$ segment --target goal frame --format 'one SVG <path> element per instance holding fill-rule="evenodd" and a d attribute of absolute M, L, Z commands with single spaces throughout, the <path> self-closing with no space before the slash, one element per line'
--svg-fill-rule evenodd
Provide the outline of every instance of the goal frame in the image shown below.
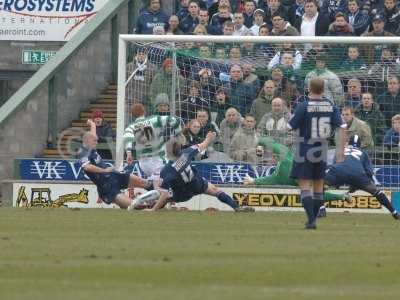
<path fill-rule="evenodd" d="M 125 111 L 126 87 L 127 46 L 129 42 L 162 42 L 177 43 L 193 42 L 206 43 L 257 43 L 264 43 L 277 44 L 282 43 L 305 44 L 319 43 L 328 44 L 400 44 L 400 37 L 333 37 L 329 36 L 316 37 L 294 36 L 224 36 L 202 35 L 149 35 L 123 34 L 119 35 L 118 62 L 117 102 L 116 152 L 115 165 L 118 167 L 122 166 L 124 153 L 123 148 L 123 135 L 125 127 Z"/>

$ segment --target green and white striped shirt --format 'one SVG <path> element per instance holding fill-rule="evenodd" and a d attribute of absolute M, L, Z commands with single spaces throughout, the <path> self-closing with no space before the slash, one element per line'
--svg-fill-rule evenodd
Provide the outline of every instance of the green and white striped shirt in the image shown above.
<path fill-rule="evenodd" d="M 130 151 L 135 159 L 139 159 L 145 157 L 151 157 L 158 156 L 164 160 L 165 160 L 166 152 L 165 145 L 167 141 L 171 136 L 179 134 L 182 130 L 180 119 L 172 116 L 160 116 L 154 115 L 149 117 L 139 117 L 125 129 L 124 136 L 124 143 L 126 152 Z"/>

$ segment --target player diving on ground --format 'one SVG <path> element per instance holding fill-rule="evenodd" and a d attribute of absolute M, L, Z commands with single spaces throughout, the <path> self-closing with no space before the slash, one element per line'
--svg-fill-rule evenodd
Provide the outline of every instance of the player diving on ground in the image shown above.
<path fill-rule="evenodd" d="M 391 214 L 396 220 L 400 220 L 400 215 L 394 208 L 389 200 L 383 192 L 384 191 L 379 190 L 374 182 L 373 175 L 373 166 L 367 153 L 361 149 L 361 138 L 357 135 L 353 135 L 349 140 L 344 152 L 344 161 L 335 163 L 328 168 L 325 177 L 325 183 L 330 186 L 337 187 L 344 185 L 350 185 L 350 192 L 353 192 L 357 190 L 361 190 L 369 193 L 375 197 L 379 203 L 388 209 Z"/>
<path fill-rule="evenodd" d="M 271 150 L 277 161 L 276 170 L 270 175 L 256 178 L 252 178 L 247 173 L 244 179 L 244 185 L 248 186 L 254 184 L 257 186 L 264 185 L 282 185 L 299 186 L 296 180 L 290 177 L 290 173 L 293 165 L 294 155 L 287 146 L 275 142 L 272 138 L 268 137 L 263 137 L 259 139 L 258 145 L 264 147 L 260 151 L 261 153 L 265 149 Z M 333 201 L 342 200 L 349 201 L 351 197 L 347 194 L 337 194 L 328 192 L 324 192 L 324 201 Z M 262 156 L 262 153 L 258 154 Z"/>
<path fill-rule="evenodd" d="M 209 132 L 203 142 L 182 150 L 183 141 L 184 137 L 172 138 L 167 144 L 168 157 L 171 159 L 163 168 L 160 175 L 161 179 L 161 184 L 159 189 L 160 193 L 160 197 L 150 211 L 156 211 L 164 207 L 169 201 L 174 202 L 184 202 L 189 200 L 196 195 L 205 194 L 213 196 L 230 207 L 237 212 L 253 212 L 255 208 L 247 207 L 240 207 L 231 197 L 214 185 L 209 182 L 199 174 L 195 168 L 190 165 L 194 157 L 206 149 L 216 136 L 216 132 Z"/>

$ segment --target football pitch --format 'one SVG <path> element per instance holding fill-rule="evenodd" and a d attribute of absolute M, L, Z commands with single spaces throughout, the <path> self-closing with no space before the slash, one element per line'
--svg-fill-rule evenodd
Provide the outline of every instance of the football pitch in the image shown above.
<path fill-rule="evenodd" d="M 396 222 L 388 215 L 330 213 L 327 218 L 320 220 L 316 231 L 303 230 L 304 213 L 280 212 L 269 212 L 250 214 L 214 212 L 162 212 L 153 214 L 141 212 L 132 213 L 109 209 L 22 209 L 0 208 L 0 299 L 53 299 L 172 299 L 181 300 L 230 299 L 398 299 L 400 292 L 400 222 Z"/>

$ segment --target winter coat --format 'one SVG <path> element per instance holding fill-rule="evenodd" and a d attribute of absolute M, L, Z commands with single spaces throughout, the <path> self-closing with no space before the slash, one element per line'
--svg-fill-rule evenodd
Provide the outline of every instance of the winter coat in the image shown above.
<path fill-rule="evenodd" d="M 308 86 L 308 81 L 315 77 L 321 77 L 325 82 L 325 88 L 324 92 L 325 96 L 335 103 L 335 104 L 342 107 L 344 100 L 344 96 L 343 87 L 341 81 L 337 75 L 333 72 L 327 69 L 315 69 L 308 73 L 305 79 L 305 86 Z"/>
<path fill-rule="evenodd" d="M 230 147 L 230 155 L 233 160 L 237 161 L 253 163 L 257 163 L 258 159 L 256 155 L 256 148 L 258 143 L 259 137 L 255 129 L 250 129 L 240 128 L 234 135 Z"/>
<path fill-rule="evenodd" d="M 299 36 L 299 34 L 298 30 L 294 27 L 288 22 L 286 22 L 286 24 L 283 30 L 281 31 L 279 31 L 274 28 L 271 31 L 271 35 L 276 36 Z"/>
<path fill-rule="evenodd" d="M 160 73 L 155 74 L 155 75 L 150 85 L 150 88 L 149 95 L 151 107 L 155 108 L 155 104 L 154 102 L 157 95 L 161 93 L 166 93 L 171 101 L 176 98 L 172 96 L 172 74 L 168 74 L 163 71 L 158 72 Z M 185 86 L 185 81 L 183 77 L 179 75 L 179 78 L 176 87 L 176 96 L 180 94 L 180 91 L 184 90 Z"/>
<path fill-rule="evenodd" d="M 293 142 L 292 136 L 288 129 L 287 125 L 289 121 L 291 116 L 289 111 L 286 109 L 282 112 L 270 112 L 265 114 L 262 118 L 258 125 L 257 130 L 260 132 L 261 136 L 269 136 L 273 138 L 277 143 L 283 144 L 287 146 L 292 144 Z"/>
<path fill-rule="evenodd" d="M 221 124 L 220 125 L 220 133 L 219 140 L 223 146 L 223 149 L 226 154 L 230 156 L 230 146 L 234 135 L 238 130 L 238 129 L 242 127 L 243 119 L 244 118 L 240 117 L 239 118 L 238 122 L 232 123 L 227 123 L 226 119 L 222 120 Z"/>
<path fill-rule="evenodd" d="M 374 145 L 374 140 L 373 142 L 371 130 L 368 124 L 365 122 L 361 120 L 356 117 L 353 117 L 352 123 L 348 126 L 347 131 L 347 135 L 350 137 L 354 135 L 358 135 L 361 139 L 361 148 L 365 150 L 371 149 Z"/>
<path fill-rule="evenodd" d="M 262 117 L 267 113 L 271 111 L 271 104 L 272 100 L 277 97 L 275 95 L 271 96 L 266 96 L 264 92 L 262 90 L 259 95 L 251 105 L 250 114 L 252 114 L 255 118 L 257 125 L 261 121 Z"/>
<path fill-rule="evenodd" d="M 379 109 L 379 107 L 376 103 L 372 103 L 372 110 L 368 111 L 363 109 L 362 103 L 355 110 L 355 115 L 360 119 L 368 124 L 371 130 L 371 132 L 375 145 L 381 145 L 387 127 L 385 121 L 384 115 L 382 113 Z"/>
<path fill-rule="evenodd" d="M 241 115 L 246 115 L 250 108 L 252 103 L 256 97 L 256 88 L 252 85 L 246 83 L 242 80 L 235 81 L 231 80 L 223 85 L 227 92 L 230 100 L 231 105 L 239 111 Z"/>
<path fill-rule="evenodd" d="M 169 18 L 164 12 L 160 10 L 156 12 L 153 12 L 147 9 L 144 9 L 140 14 L 137 20 L 137 22 L 135 32 L 137 34 L 153 34 L 153 28 L 156 26 L 162 26 L 166 31 L 168 24 Z"/>
<path fill-rule="evenodd" d="M 111 124 L 108 123 L 103 121 L 101 126 L 96 126 L 96 133 L 98 137 L 98 142 L 101 143 L 106 143 L 110 140 L 108 139 L 115 139 L 115 133 L 111 125 Z"/>
<path fill-rule="evenodd" d="M 353 24 L 351 24 L 355 35 L 359 36 L 364 33 L 367 29 L 370 23 L 370 19 L 369 16 L 363 13 L 359 10 L 353 15 L 351 15 L 349 11 L 348 14 L 348 18 L 353 17 L 354 19 Z"/>
<path fill-rule="evenodd" d="M 386 133 L 384 137 L 384 145 L 391 148 L 392 147 L 399 147 L 400 145 L 400 133 L 395 131 L 393 128 L 390 128 Z"/>
<path fill-rule="evenodd" d="M 388 92 L 390 91 L 385 91 L 383 94 L 378 97 L 377 101 L 378 105 L 379 103 L 380 109 L 384 115 L 386 120 L 386 125 L 391 128 L 391 120 L 394 115 L 399 113 L 400 111 L 400 92 L 396 95 L 392 95 Z"/>

